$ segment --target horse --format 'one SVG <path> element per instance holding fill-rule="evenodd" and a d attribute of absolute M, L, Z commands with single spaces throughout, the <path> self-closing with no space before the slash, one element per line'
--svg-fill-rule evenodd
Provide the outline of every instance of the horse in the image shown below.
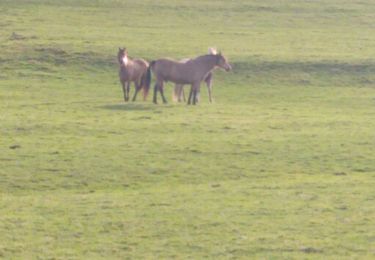
<path fill-rule="evenodd" d="M 148 62 L 142 59 L 130 59 L 127 52 L 126 48 L 119 48 L 117 56 L 120 67 L 119 70 L 119 78 L 122 85 L 123 92 L 124 94 L 124 98 L 125 102 L 129 101 L 129 97 L 130 87 L 131 82 L 134 82 L 135 88 L 135 92 L 132 101 L 135 101 L 138 93 L 143 88 L 143 99 L 146 100 L 148 93 L 149 87 L 148 89 L 146 85 L 147 81 L 147 70 L 149 66 Z"/>
<path fill-rule="evenodd" d="M 185 98 L 185 94 L 183 89 L 184 85 L 182 84 L 175 84 L 175 85 L 173 93 L 173 101 L 178 102 L 186 101 Z M 212 89 L 213 73 L 211 72 L 207 74 L 207 75 L 204 79 L 204 80 L 206 83 L 208 90 L 209 102 L 212 103 Z M 208 49 L 208 53 L 211 54 L 217 54 L 217 50 L 216 49 L 211 47 L 211 48 Z M 181 62 L 186 62 L 190 60 L 191 59 L 182 59 Z M 199 102 L 199 93 L 197 93 L 197 98 L 196 102 Z"/>
<path fill-rule="evenodd" d="M 157 105 L 157 92 L 159 89 L 164 104 L 167 103 L 164 94 L 164 82 L 170 81 L 176 84 L 190 84 L 191 88 L 188 100 L 188 104 L 196 104 L 197 93 L 200 88 L 200 84 L 215 67 L 221 68 L 227 71 L 231 71 L 231 66 L 228 62 L 225 56 L 220 53 L 216 54 L 211 54 L 199 56 L 186 62 L 182 62 L 164 58 L 152 61 L 147 71 L 148 86 L 150 86 L 151 76 L 152 71 L 156 77 L 156 83 L 154 87 L 153 102 Z"/>

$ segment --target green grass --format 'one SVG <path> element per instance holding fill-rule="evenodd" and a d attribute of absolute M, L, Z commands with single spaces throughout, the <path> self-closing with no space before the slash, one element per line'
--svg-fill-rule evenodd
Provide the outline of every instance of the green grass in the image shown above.
<path fill-rule="evenodd" d="M 375 35 L 374 31 L 375 7 L 371 0 L 269 1 L 145 1 L 1 0 L 0 5 L 0 173 L 0 259 L 157 259 L 161 258 L 222 259 L 280 258 L 363 259 L 375 258 Z M 117 74 L 116 52 L 119 46 L 126 46 L 131 56 L 150 60 L 166 56 L 178 59 L 204 54 L 209 46 L 216 46 L 224 52 L 235 69 L 229 73 L 214 71 L 214 104 L 208 104 L 206 91 L 202 85 L 201 103 L 196 107 L 183 104 L 153 105 L 150 101 L 124 104 Z M 171 93 L 172 85 L 168 83 L 167 92 Z"/>

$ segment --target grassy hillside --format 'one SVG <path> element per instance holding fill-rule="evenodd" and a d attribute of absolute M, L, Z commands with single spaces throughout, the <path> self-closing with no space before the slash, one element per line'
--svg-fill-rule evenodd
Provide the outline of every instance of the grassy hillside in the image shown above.
<path fill-rule="evenodd" d="M 375 258 L 375 60 L 374 5 L 371 0 L 267 1 L 77 0 L 0 0 L 0 259 L 81 259 L 236 258 Z M 222 50 L 233 66 L 233 72 L 214 71 L 214 104 L 209 104 L 204 86 L 199 106 L 181 104 L 153 105 L 150 101 L 124 104 L 117 74 L 116 52 L 119 46 L 126 46 L 131 56 L 152 60 L 160 57 L 185 58 L 204 54 L 211 45 Z M 168 84 L 166 92 L 171 93 L 172 84 Z"/>

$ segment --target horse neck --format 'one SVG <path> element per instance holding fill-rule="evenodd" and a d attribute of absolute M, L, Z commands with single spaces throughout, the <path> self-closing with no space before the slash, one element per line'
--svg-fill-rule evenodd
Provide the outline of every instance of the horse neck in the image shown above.
<path fill-rule="evenodd" d="M 211 71 L 216 66 L 217 60 L 216 56 L 214 55 L 203 55 L 205 56 L 201 56 L 195 59 L 195 62 L 201 66 L 202 70 L 206 71 L 207 72 Z"/>

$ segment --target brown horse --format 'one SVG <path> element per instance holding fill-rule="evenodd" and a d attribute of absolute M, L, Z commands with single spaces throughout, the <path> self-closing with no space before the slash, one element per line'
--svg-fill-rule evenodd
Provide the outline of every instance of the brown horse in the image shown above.
<path fill-rule="evenodd" d="M 148 83 L 150 83 L 151 75 L 151 71 L 156 75 L 156 82 L 154 89 L 153 102 L 157 104 L 157 90 L 159 90 L 162 97 L 163 103 L 167 103 L 165 98 L 163 89 L 165 81 L 170 81 L 176 84 L 190 84 L 191 88 L 188 100 L 188 104 L 191 104 L 191 99 L 193 98 L 192 102 L 195 106 L 197 94 L 200 88 L 200 84 L 215 67 L 219 67 L 228 71 L 232 69 L 225 57 L 220 53 L 218 54 L 210 54 L 197 57 L 186 62 L 181 62 L 168 59 L 159 59 L 151 62 L 147 72 Z"/>
<path fill-rule="evenodd" d="M 183 89 L 184 85 L 182 84 L 175 84 L 174 90 L 173 93 L 173 101 L 178 102 L 186 101 L 185 100 L 185 94 Z M 208 73 L 204 80 L 206 83 L 208 90 L 209 102 L 212 103 L 212 91 L 213 73 L 211 72 L 209 73 Z M 208 52 L 210 54 L 217 54 L 217 52 L 216 48 L 209 47 Z M 190 60 L 191 59 L 184 59 L 180 61 L 182 62 L 186 62 Z M 196 102 L 199 102 L 199 91 L 197 94 L 197 98 Z"/>
<path fill-rule="evenodd" d="M 145 60 L 141 59 L 133 59 L 133 60 L 128 57 L 128 53 L 126 48 L 119 48 L 117 57 L 120 65 L 119 72 L 119 76 L 121 84 L 123 89 L 125 103 L 129 100 L 130 84 L 132 82 L 134 82 L 135 88 L 135 92 L 132 101 L 135 101 L 138 93 L 143 88 L 143 97 L 145 101 L 148 94 L 149 89 L 146 85 L 147 77 L 147 71 L 149 64 Z"/>

